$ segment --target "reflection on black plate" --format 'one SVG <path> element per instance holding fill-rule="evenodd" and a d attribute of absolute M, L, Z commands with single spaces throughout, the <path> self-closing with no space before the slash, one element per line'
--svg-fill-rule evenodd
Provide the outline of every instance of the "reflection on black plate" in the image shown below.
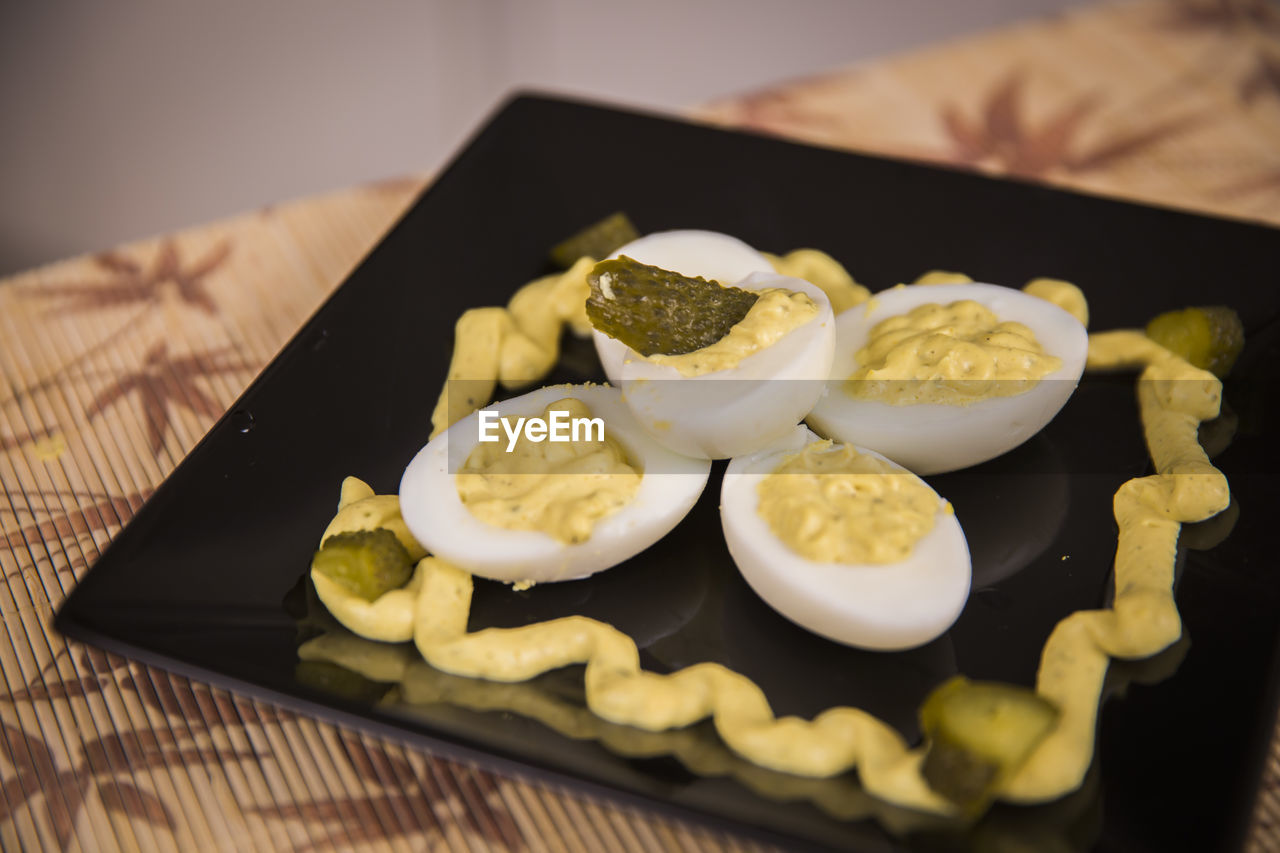
<path fill-rule="evenodd" d="M 941 847 L 1009 839 L 1134 850 L 1231 848 L 1241 840 L 1274 721 L 1280 577 L 1269 566 L 1276 385 L 1279 292 L 1258 279 L 1280 254 L 1280 232 L 897 162 L 867 158 L 573 103 L 526 97 L 507 105 L 324 306 L 122 532 L 61 609 L 56 625 L 71 636 L 257 696 L 500 767 L 520 766 L 771 837 L 866 849 Z M 1158 311 L 1204 302 L 1231 303 L 1243 316 L 1251 341 L 1225 391 L 1239 424 L 1217 461 L 1232 482 L 1239 522 L 1226 534 L 1205 528 L 1190 536 L 1178 582 L 1185 641 L 1144 668 L 1113 667 L 1114 694 L 1102 711 L 1098 758 L 1082 792 L 1040 809 L 998 809 L 963 838 L 935 825 L 929 832 L 862 795 L 853 777 L 807 783 L 750 768 L 723 751 L 704 725 L 668 735 L 646 735 L 584 720 L 571 670 L 515 687 L 452 679 L 383 646 L 396 678 L 309 645 L 300 664 L 298 629 L 362 643 L 284 606 L 304 593 L 308 558 L 332 513 L 342 477 L 353 474 L 390 493 L 430 430 L 430 413 L 449 358 L 453 321 L 468 306 L 503 303 L 516 287 L 546 271 L 546 249 L 586 223 L 620 208 L 645 232 L 681 226 L 725 231 L 769 252 L 813 245 L 829 252 L 874 290 L 941 266 L 1010 286 L 1042 274 L 1075 280 L 1088 294 L 1094 329 L 1139 325 Z M 576 611 L 618 624 L 639 641 L 645 667 L 664 671 L 702 660 L 724 661 L 759 680 L 778 711 L 808 714 L 834 704 L 862 704 L 915 737 L 915 710 L 926 691 L 952 671 L 1031 685 L 1043 639 L 1067 612 L 1104 606 L 1115 543 L 1110 497 L 1121 482 L 1148 469 L 1130 377 L 1090 377 L 1042 436 L 1001 460 L 935 480 L 969 530 L 975 557 L 975 593 L 951 632 L 925 648 L 904 654 L 866 654 L 818 640 L 771 613 L 738 578 L 719 536 L 716 475 L 695 512 L 655 548 L 599 578 L 516 593 L 499 585 L 479 584 L 470 626 L 515 625 Z M 590 346 L 571 340 L 553 382 L 598 378 Z M 863 818 L 876 812 L 891 832 Z M 234 428 L 251 413 L 253 430 Z"/>

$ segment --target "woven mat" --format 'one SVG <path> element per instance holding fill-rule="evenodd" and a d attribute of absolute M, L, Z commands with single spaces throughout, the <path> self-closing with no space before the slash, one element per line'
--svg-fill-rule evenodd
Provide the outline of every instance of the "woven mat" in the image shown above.
<path fill-rule="evenodd" d="M 279 849 L 714 850 L 759 849 L 750 842 L 512 776 L 498 775 L 280 710 L 87 648 L 66 646 L 50 628 L 51 612 L 116 532 L 428 182 L 412 177 L 247 213 L 234 219 L 0 279 L 0 575 L 0 849 Z M 696 111 L 704 119 L 836 146 L 953 163 L 1122 197 L 1280 224 L 1280 9 L 1265 2 L 1140 2 L 1096 7 L 725 100 Z M 1274 743 L 1247 850 L 1280 850 L 1280 755 Z"/>

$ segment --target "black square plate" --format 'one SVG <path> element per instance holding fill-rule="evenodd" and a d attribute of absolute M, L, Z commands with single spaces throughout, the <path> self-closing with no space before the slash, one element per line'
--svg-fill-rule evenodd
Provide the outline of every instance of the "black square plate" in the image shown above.
<path fill-rule="evenodd" d="M 1052 840 L 1064 849 L 1153 850 L 1238 848 L 1242 841 L 1275 720 L 1280 582 L 1273 560 L 1276 462 L 1280 231 L 901 162 L 860 156 L 577 103 L 525 95 L 506 104 L 142 508 L 62 606 L 56 627 L 72 637 L 250 695 L 496 766 L 516 766 L 785 841 L 881 850 L 1015 837 L 1036 850 Z M 317 662 L 299 663 L 299 643 L 322 632 L 360 643 L 329 622 L 306 582 L 309 557 L 334 508 L 342 477 L 354 473 L 382 492 L 395 492 L 403 468 L 428 436 L 430 415 L 448 363 L 454 321 L 465 308 L 504 303 L 517 286 L 547 271 L 547 247 L 614 210 L 626 210 L 642 231 L 699 227 L 730 233 L 763 250 L 822 247 L 875 291 L 934 268 L 963 270 L 978 280 L 1014 285 L 1043 274 L 1076 281 L 1089 296 L 1094 330 L 1140 325 L 1157 312 L 1205 302 L 1231 304 L 1244 317 L 1250 343 L 1225 392 L 1236 421 L 1234 441 L 1216 460 L 1230 478 L 1240 518 L 1228 537 L 1207 551 L 1181 547 L 1177 599 L 1186 626 L 1183 643 L 1144 666 L 1113 665 L 1112 695 L 1101 714 L 1098 754 L 1084 790 L 1060 803 L 1029 809 L 999 808 L 966 838 L 911 831 L 911 821 L 862 797 L 852 776 L 815 783 L 755 769 L 727 754 L 705 725 L 662 737 L 606 725 L 581 712 L 580 672 L 564 669 L 511 693 L 417 667 L 401 684 Z M 701 660 L 721 661 L 758 681 L 779 713 L 810 715 L 837 703 L 865 707 L 917 739 L 916 708 L 929 689 L 954 672 L 1030 685 L 1049 629 L 1072 610 L 1105 606 L 1116 532 L 1109 500 L 1121 481 L 1150 471 L 1136 415 L 1131 377 L 1090 377 L 1042 435 L 993 463 L 931 480 L 955 505 L 974 553 L 975 591 L 954 629 L 924 648 L 899 654 L 863 653 L 820 640 L 777 616 L 740 581 L 723 544 L 717 517 L 718 465 L 701 503 L 670 537 L 628 563 L 596 578 L 519 592 L 479 582 L 470 626 L 516 625 L 574 612 L 606 619 L 637 638 L 645 667 L 665 672 Z M 591 346 L 570 340 L 553 381 L 581 381 L 600 377 Z M 368 643 L 379 655 L 409 652 Z"/>

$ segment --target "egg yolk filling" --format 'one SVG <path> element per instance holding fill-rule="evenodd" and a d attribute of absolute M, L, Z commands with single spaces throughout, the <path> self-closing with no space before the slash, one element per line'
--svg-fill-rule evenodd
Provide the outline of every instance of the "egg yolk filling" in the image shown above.
<path fill-rule="evenodd" d="M 812 561 L 854 564 L 884 564 L 898 562 L 909 556 L 918 541 L 933 528 L 940 501 L 936 494 L 918 477 L 871 455 L 858 453 L 851 445 L 834 446 L 829 440 L 810 444 L 791 456 L 758 484 L 758 512 L 779 539 L 798 554 Z"/>
<path fill-rule="evenodd" d="M 846 389 L 853 397 L 901 405 L 928 403 L 963 406 L 985 399 L 1018 395 L 1030 390 L 1042 378 L 1061 367 L 1061 359 L 1046 353 L 1031 330 L 1021 323 L 1000 320 L 994 312 L 974 300 L 963 300 L 945 304 L 926 304 L 878 323 L 871 331 L 866 345 L 856 355 L 860 366 L 846 383 Z"/>
<path fill-rule="evenodd" d="M 639 488 L 642 473 L 630 464 L 621 445 L 606 434 L 581 436 L 571 441 L 535 441 L 523 432 L 509 451 L 500 443 L 478 444 L 456 475 L 456 487 L 462 504 L 481 521 L 501 529 L 540 531 L 567 545 L 588 541 L 596 523 L 630 503 Z M 588 406 L 578 399 L 568 398 L 549 404 L 540 416 L 549 421 L 552 412 L 567 412 L 570 419 L 592 417 Z"/>
<path fill-rule="evenodd" d="M 758 292 L 759 297 L 740 322 L 735 324 L 726 335 L 714 343 L 694 351 L 677 355 L 655 354 L 646 357 L 649 361 L 673 367 L 683 376 L 690 377 L 703 375 L 735 367 L 745 358 L 771 346 L 787 334 L 808 322 L 819 314 L 818 305 L 806 293 L 780 288 L 766 288 Z"/>

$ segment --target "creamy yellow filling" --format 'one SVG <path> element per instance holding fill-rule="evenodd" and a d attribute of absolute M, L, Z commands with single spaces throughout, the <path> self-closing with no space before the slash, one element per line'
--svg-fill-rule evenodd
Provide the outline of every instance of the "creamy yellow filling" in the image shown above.
<path fill-rule="evenodd" d="M 455 325 L 454 345 L 446 382 L 433 412 L 431 438 L 489 402 L 498 383 L 510 390 L 524 387 L 547 375 L 559 356 L 559 339 L 566 324 L 577 336 L 589 336 L 592 328 L 584 307 L 590 291 L 586 278 L 596 260 L 584 256 L 567 271 L 538 278 L 519 289 L 505 307 L 486 307 L 466 310 Z M 819 250 L 799 249 L 782 256 L 768 256 L 778 273 L 808 280 L 826 293 L 835 313 L 866 300 L 870 291 L 855 282 L 838 262 Z"/>
<path fill-rule="evenodd" d="M 635 643 L 612 627 L 580 616 L 517 628 L 466 633 L 471 591 L 470 575 L 434 557 L 421 560 L 409 587 L 382 596 L 417 593 L 414 607 L 391 607 L 376 627 L 379 639 L 412 639 L 429 664 L 452 674 L 516 682 L 569 663 L 585 663 L 588 707 L 605 719 L 653 731 L 686 725 L 711 715 L 722 739 L 733 751 L 762 766 L 808 776 L 830 776 L 856 767 L 867 792 L 891 803 L 935 813 L 953 811 L 919 776 L 922 748 L 911 749 L 892 727 L 855 708 L 832 708 L 811 721 L 775 717 L 760 689 L 746 678 L 715 664 L 699 664 L 666 676 L 640 670 Z M 1056 798 L 1080 785 L 1091 759 L 1102 680 L 1110 657 L 1146 657 L 1161 651 L 1177 639 L 1181 630 L 1171 590 L 1174 556 L 1179 524 L 1201 520 L 1222 511 L 1229 499 L 1225 478 L 1210 465 L 1196 441 L 1196 424 L 1217 414 L 1221 387 L 1215 378 L 1186 364 L 1135 331 L 1092 336 L 1089 365 L 1100 369 L 1146 365 L 1139 382 L 1139 401 L 1146 438 L 1159 473 L 1125 483 L 1114 502 L 1120 531 L 1115 565 L 1116 595 L 1111 609 L 1073 613 L 1057 624 L 1043 650 L 1036 690 L 1061 708 L 1059 725 L 1002 788 L 1004 799 L 1031 802 Z M 368 637 L 368 625 L 347 623 L 343 615 L 348 593 L 312 572 L 321 601 L 354 632 Z M 344 504 L 337 515 L 347 523 L 377 526 L 383 512 L 363 512 L 359 505 L 371 499 L 344 488 Z M 340 532 L 337 518 L 324 535 Z"/>
<path fill-rule="evenodd" d="M 778 274 L 805 280 L 820 288 L 828 298 L 834 313 L 838 314 L 850 307 L 865 302 L 870 296 L 870 290 L 856 282 L 839 262 L 821 250 L 804 248 L 792 251 L 782 256 L 764 253 Z"/>
<path fill-rule="evenodd" d="M 940 501 L 932 489 L 914 475 L 845 444 L 835 448 L 829 440 L 807 445 L 802 451 L 790 455 L 758 484 L 758 511 L 775 535 L 796 553 L 812 561 L 854 564 L 881 564 L 898 562 L 909 556 L 917 542 L 933 528 Z"/>
<path fill-rule="evenodd" d="M 921 746 L 911 750 L 894 729 L 857 708 L 832 708 L 811 721 L 775 717 L 758 686 L 717 664 L 699 664 L 666 676 L 641 671 L 634 641 L 609 626 L 580 616 L 518 628 L 466 632 L 471 592 L 470 575 L 429 555 L 421 559 L 409 584 L 366 603 L 313 570 L 312 577 L 321 600 L 341 623 L 360 636 L 393 642 L 413 639 L 421 656 L 435 668 L 457 675 L 500 681 L 520 681 L 567 663 L 586 663 L 587 706 L 604 719 L 650 731 L 684 726 L 710 715 L 727 747 L 754 764 L 809 777 L 831 776 L 855 768 L 865 789 L 880 800 L 938 815 L 954 810 L 920 778 Z M 1091 761 L 1102 682 L 1111 657 L 1148 658 L 1178 640 L 1181 628 L 1171 588 L 1179 525 L 1212 517 L 1229 505 L 1228 486 L 1197 443 L 1197 425 L 1217 415 L 1222 386 L 1211 374 L 1195 369 L 1134 330 L 1091 335 L 1088 366 L 1092 369 L 1142 368 L 1137 394 L 1145 435 L 1157 474 L 1124 483 L 1113 501 L 1119 533 L 1115 563 L 1115 597 L 1111 608 L 1073 613 L 1059 622 L 1043 648 L 1036 689 L 1062 710 L 1058 726 L 1002 788 L 1002 798 L 1025 803 L 1054 799 L 1079 786 Z M 547 339 L 567 321 L 578 331 L 590 330 L 580 311 L 589 261 L 564 274 L 532 282 L 504 309 L 481 309 L 462 318 L 450 377 L 492 376 L 483 405 L 495 382 L 524 382 L 547 361 Z M 395 496 L 380 496 L 350 477 L 343 485 L 339 511 L 321 539 L 346 530 L 390 527 L 417 559 L 423 552 L 404 528 Z M 1085 322 L 1088 310 L 1077 288 L 1064 282 L 1042 281 L 1026 291 L 1060 305 Z M 866 298 L 848 278 L 843 299 Z M 465 327 L 484 332 L 478 339 L 461 334 Z M 513 313 L 532 311 L 533 319 L 517 320 Z M 437 415 L 448 409 L 443 394 Z"/>
<path fill-rule="evenodd" d="M 549 275 L 535 280 L 520 288 L 506 306 L 471 309 L 463 313 L 455 325 L 454 348 L 445 384 L 432 415 L 433 437 L 490 402 L 497 383 L 508 389 L 524 387 L 545 376 L 555 364 L 559 356 L 559 340 L 566 323 L 579 336 L 588 336 L 592 329 L 584 307 L 590 291 L 586 278 L 595 262 L 585 256 L 563 273 Z"/>
<path fill-rule="evenodd" d="M 732 368 L 746 358 L 771 346 L 787 334 L 815 318 L 819 312 L 817 304 L 806 294 L 781 288 L 767 288 L 759 291 L 759 297 L 742 320 L 735 324 L 725 336 L 712 344 L 694 351 L 678 355 L 655 354 L 647 357 L 649 361 L 672 367 L 684 376 L 698 376 Z"/>
<path fill-rule="evenodd" d="M 587 541 L 598 521 L 614 513 L 631 501 L 639 488 L 642 473 L 628 463 L 624 448 L 602 430 L 594 431 L 588 427 L 579 430 L 575 441 L 533 441 L 526 430 L 509 449 L 503 442 L 479 443 L 456 474 L 455 481 L 460 501 L 475 516 L 486 523 L 503 529 L 540 531 L 568 545 Z M 549 404 L 539 417 L 549 423 L 553 412 L 563 412 L 567 422 L 591 420 L 590 408 L 579 399 L 567 398 Z"/>
<path fill-rule="evenodd" d="M 881 401 L 896 405 L 927 403 L 964 406 L 980 400 L 1025 393 L 1043 377 L 1060 368 L 1062 360 L 1045 352 L 1030 329 L 1020 323 L 1000 320 L 994 312 L 974 300 L 960 300 L 945 305 L 932 303 L 919 306 L 904 314 L 887 318 L 872 328 L 866 345 L 855 355 L 860 366 L 845 385 L 849 393 L 857 398 Z"/>

